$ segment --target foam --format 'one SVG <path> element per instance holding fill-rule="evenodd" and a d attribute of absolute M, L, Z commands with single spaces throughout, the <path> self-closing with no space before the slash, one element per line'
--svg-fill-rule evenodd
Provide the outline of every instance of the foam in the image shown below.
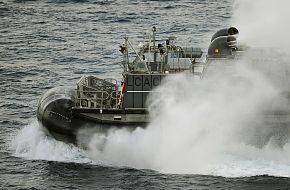
<path fill-rule="evenodd" d="M 14 156 L 21 157 L 32 160 L 45 160 L 67 162 L 71 162 L 86 163 L 91 161 L 86 158 L 83 154 L 82 150 L 70 144 L 66 144 L 62 142 L 58 141 L 47 135 L 46 131 L 40 127 L 35 119 L 32 123 L 28 125 L 23 127 L 16 136 L 11 143 L 11 147 L 14 151 Z"/>

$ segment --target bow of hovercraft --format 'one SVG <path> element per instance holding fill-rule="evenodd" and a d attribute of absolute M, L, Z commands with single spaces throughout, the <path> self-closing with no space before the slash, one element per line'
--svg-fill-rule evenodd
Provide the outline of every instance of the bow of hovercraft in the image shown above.
<path fill-rule="evenodd" d="M 51 89 L 44 94 L 40 99 L 38 103 L 37 114 L 37 118 L 40 125 L 46 129 L 47 129 L 50 134 L 57 139 L 69 142 L 73 142 L 75 138 L 75 126 L 72 125 L 77 123 L 73 122 L 72 109 L 74 102 L 74 92 L 73 88 L 69 89 L 65 89 L 62 87 L 57 87 Z"/>

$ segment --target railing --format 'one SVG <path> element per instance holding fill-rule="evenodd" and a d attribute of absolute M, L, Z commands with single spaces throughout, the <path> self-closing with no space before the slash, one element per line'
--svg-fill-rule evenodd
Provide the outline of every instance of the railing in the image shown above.
<path fill-rule="evenodd" d="M 200 76 L 198 77 L 202 78 L 205 70 L 206 64 L 198 62 L 193 64 L 192 64 L 191 68 L 191 72 L 195 75 Z"/>
<path fill-rule="evenodd" d="M 100 79 L 96 77 L 90 76 L 86 77 L 82 77 L 77 84 L 76 98 L 75 103 L 75 107 L 80 108 L 97 108 L 101 109 L 106 108 L 117 108 L 118 106 L 119 91 L 118 90 L 117 81 L 114 79 Z"/>

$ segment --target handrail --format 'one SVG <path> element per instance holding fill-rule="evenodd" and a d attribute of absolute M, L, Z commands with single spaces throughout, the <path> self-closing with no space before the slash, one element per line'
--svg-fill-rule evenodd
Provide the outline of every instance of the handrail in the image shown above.
<path fill-rule="evenodd" d="M 86 77 L 83 77 L 78 81 L 75 99 L 75 107 L 83 108 L 115 108 L 119 105 L 117 105 L 118 94 L 117 80 L 111 78 L 105 79 L 101 79 L 96 77 L 90 76 Z"/>
<path fill-rule="evenodd" d="M 118 93 L 116 93 L 116 91 L 109 92 L 103 91 L 85 91 L 77 90 L 77 92 L 78 96 L 75 99 L 75 107 L 86 108 L 116 108 L 118 105 Z"/>

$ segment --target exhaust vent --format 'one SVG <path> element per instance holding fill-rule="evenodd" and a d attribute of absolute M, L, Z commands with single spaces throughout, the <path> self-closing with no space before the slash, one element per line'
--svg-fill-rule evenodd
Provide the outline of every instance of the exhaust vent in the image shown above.
<path fill-rule="evenodd" d="M 235 27 L 231 27 L 229 28 L 220 30 L 216 32 L 213 36 L 211 40 L 211 43 L 208 49 L 208 57 L 225 57 L 233 55 L 233 50 L 234 52 L 237 48 L 237 39 L 239 32 Z"/>

